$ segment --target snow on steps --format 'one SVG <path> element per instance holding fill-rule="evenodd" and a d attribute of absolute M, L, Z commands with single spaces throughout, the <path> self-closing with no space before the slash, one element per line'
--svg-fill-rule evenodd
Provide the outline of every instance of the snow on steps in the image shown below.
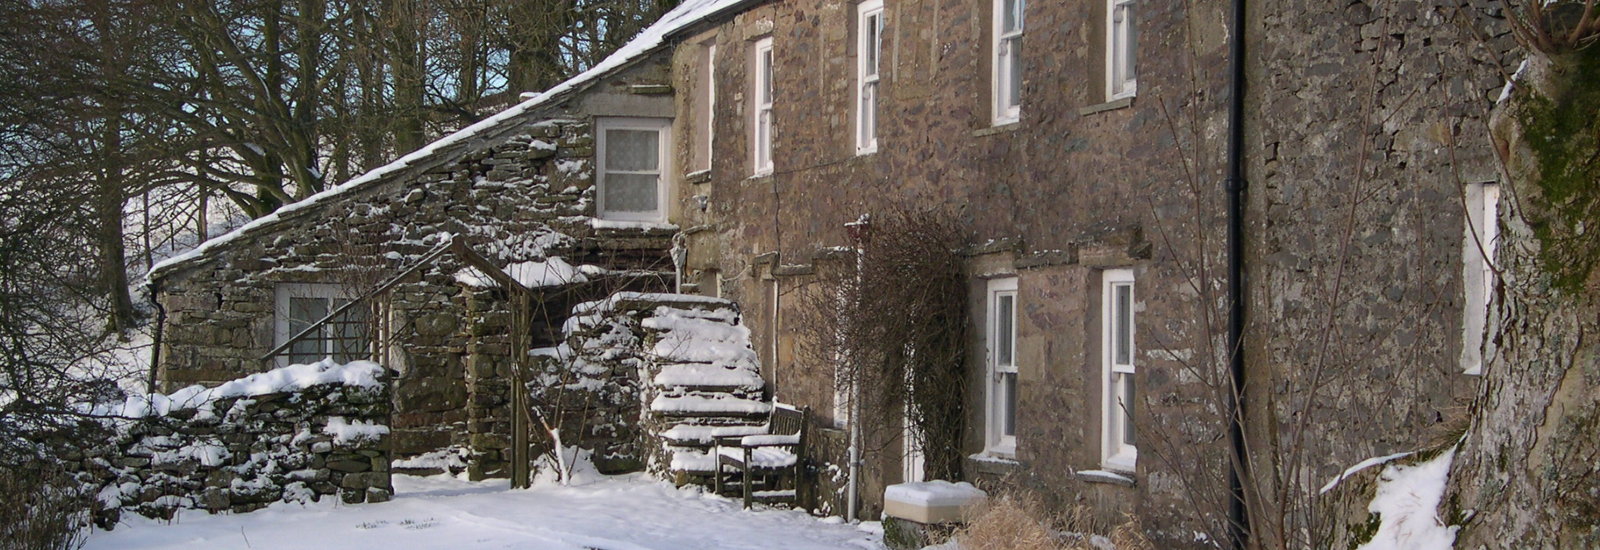
<path fill-rule="evenodd" d="M 772 405 L 764 398 L 758 360 L 736 304 L 723 299 L 686 295 L 620 293 L 604 301 L 581 305 L 574 309 L 575 316 L 605 315 L 608 310 L 644 312 L 637 323 L 646 378 L 642 389 L 659 451 L 657 464 L 668 471 L 703 477 L 715 469 L 716 459 L 711 450 L 716 437 L 759 434 L 767 431 L 764 423 Z"/>
<path fill-rule="evenodd" d="M 640 394 L 646 413 L 641 426 L 649 433 L 652 470 L 660 474 L 683 473 L 702 479 L 714 469 L 715 459 L 710 453 L 716 437 L 766 433 L 765 422 L 772 405 L 765 400 L 758 360 L 736 304 L 720 298 L 678 294 L 619 292 L 605 299 L 575 305 L 563 328 L 569 339 L 566 346 L 595 361 L 632 363 L 639 368 Z"/>
<path fill-rule="evenodd" d="M 702 363 L 676 363 L 661 366 L 661 370 L 655 375 L 653 381 L 657 387 L 676 387 L 717 390 L 734 390 L 739 389 L 755 392 L 761 389 L 763 382 L 759 375 L 751 369 L 739 368 L 733 366 Z"/>
<path fill-rule="evenodd" d="M 677 396 L 659 395 L 653 399 L 650 408 L 652 412 L 667 416 L 676 416 L 753 417 L 766 415 L 771 410 L 771 404 L 762 401 L 713 392 L 698 392 L 692 395 Z"/>

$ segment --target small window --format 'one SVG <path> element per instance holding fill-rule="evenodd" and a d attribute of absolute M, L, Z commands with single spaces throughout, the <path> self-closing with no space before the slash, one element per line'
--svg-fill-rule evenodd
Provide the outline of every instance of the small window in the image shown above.
<path fill-rule="evenodd" d="M 1465 295 L 1465 307 L 1463 329 L 1462 369 L 1467 374 L 1481 374 L 1483 365 L 1492 352 L 1492 342 L 1485 338 L 1490 303 L 1497 278 L 1495 263 L 1499 236 L 1498 219 L 1499 185 L 1493 182 L 1469 185 L 1466 191 L 1467 216 L 1463 252 L 1463 287 Z"/>
<path fill-rule="evenodd" d="M 1016 351 L 1017 278 L 994 279 L 988 283 L 987 312 L 987 369 L 988 382 L 986 392 L 986 450 L 992 454 L 1010 456 L 1015 455 L 1018 387 L 1018 371 Z"/>
<path fill-rule="evenodd" d="M 879 91 L 881 47 L 881 34 L 883 26 L 883 10 L 881 0 L 870 0 L 858 5 L 857 30 L 857 64 L 858 74 L 856 110 L 856 152 L 863 155 L 877 150 L 877 110 Z"/>
<path fill-rule="evenodd" d="M 1137 56 L 1137 30 L 1135 6 L 1135 0 L 1108 0 L 1107 43 L 1107 57 L 1106 66 L 1108 99 L 1119 99 L 1135 95 L 1137 86 L 1136 60 Z"/>
<path fill-rule="evenodd" d="M 665 221 L 665 188 L 663 164 L 668 157 L 664 148 L 667 143 L 666 133 L 670 123 L 665 119 L 631 118 L 600 118 L 597 123 L 599 139 L 597 145 L 598 171 L 598 204 L 599 218 L 610 220 L 656 222 Z"/>
<path fill-rule="evenodd" d="M 313 363 L 330 357 L 338 363 L 370 359 L 368 340 L 368 309 L 360 304 L 346 310 L 293 343 L 278 355 L 277 362 L 281 365 Z M 274 345 L 279 347 L 351 301 L 351 295 L 338 285 L 324 284 L 291 284 L 279 285 L 276 290 L 274 317 Z"/>
<path fill-rule="evenodd" d="M 755 102 L 753 113 L 753 151 L 752 156 L 755 175 L 770 174 L 773 169 L 772 155 L 773 135 L 773 111 L 774 93 L 773 78 L 774 77 L 772 38 L 762 38 L 755 43 L 754 54 L 754 75 L 752 95 Z"/>
<path fill-rule="evenodd" d="M 1020 115 L 1020 92 L 1022 84 L 1022 74 L 1020 45 L 1023 31 L 1025 0 L 994 0 L 993 80 L 992 84 L 993 110 L 993 122 L 997 125 L 1019 121 Z"/>
<path fill-rule="evenodd" d="M 715 67 L 717 47 L 713 41 L 707 41 L 702 46 L 699 68 L 700 92 L 694 104 L 695 129 L 698 134 L 694 143 L 694 171 L 705 171 L 710 169 L 713 153 L 713 144 L 715 113 L 716 89 Z"/>
<path fill-rule="evenodd" d="M 1109 469 L 1128 472 L 1134 471 L 1137 455 L 1135 432 L 1136 405 L 1138 401 L 1135 378 L 1135 305 L 1133 272 L 1129 269 L 1114 269 L 1104 271 L 1102 304 L 1103 316 L 1102 330 L 1103 366 L 1102 419 L 1103 435 L 1102 448 L 1103 466 Z"/>

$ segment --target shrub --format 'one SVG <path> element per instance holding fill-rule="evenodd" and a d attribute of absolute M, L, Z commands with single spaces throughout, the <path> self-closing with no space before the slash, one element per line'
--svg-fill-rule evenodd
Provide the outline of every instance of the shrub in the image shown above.
<path fill-rule="evenodd" d="M 75 550 L 84 545 L 89 524 L 91 499 L 76 481 L 52 463 L 43 460 L 18 466 L 0 468 L 0 548 L 39 550 Z"/>

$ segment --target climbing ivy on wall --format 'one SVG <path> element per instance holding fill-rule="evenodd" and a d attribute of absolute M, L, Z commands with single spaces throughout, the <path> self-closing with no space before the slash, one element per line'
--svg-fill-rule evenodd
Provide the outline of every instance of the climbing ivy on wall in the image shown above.
<path fill-rule="evenodd" d="M 843 364 L 840 383 L 858 385 L 859 421 L 868 433 L 866 449 L 895 444 L 907 418 L 925 456 L 928 478 L 958 478 L 964 409 L 967 314 L 967 284 L 959 251 L 967 242 L 953 216 L 935 210 L 896 210 L 864 218 L 857 229 L 863 235 L 858 250 L 839 254 L 831 268 L 823 269 L 804 293 L 800 305 L 805 344 L 800 351 L 807 361 L 819 365 Z"/>
<path fill-rule="evenodd" d="M 1553 72 L 1560 83 L 1542 90 L 1524 86 L 1514 114 L 1524 129 L 1525 139 L 1539 167 L 1539 177 L 1532 182 L 1540 193 L 1527 198 L 1534 201 L 1526 219 L 1541 245 L 1540 262 L 1551 276 L 1554 288 L 1579 293 L 1600 260 L 1600 180 L 1600 108 L 1600 48 L 1591 47 L 1551 58 Z"/>

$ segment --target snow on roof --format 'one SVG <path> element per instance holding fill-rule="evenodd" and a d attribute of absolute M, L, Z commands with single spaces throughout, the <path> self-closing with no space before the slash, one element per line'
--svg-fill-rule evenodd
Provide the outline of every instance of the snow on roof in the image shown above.
<path fill-rule="evenodd" d="M 153 279 L 162 272 L 204 256 L 252 231 L 278 223 L 291 214 L 322 204 L 360 187 L 401 171 L 443 148 L 465 141 L 540 107 L 550 104 L 552 100 L 592 83 L 665 45 L 670 35 L 730 8 L 746 3 L 751 0 L 685 0 L 612 54 L 589 69 L 543 92 L 522 95 L 523 101 L 501 112 L 437 140 L 386 165 L 376 168 L 343 183 L 326 189 L 300 201 L 283 206 L 276 211 L 202 243 L 188 251 L 163 260 L 152 267 L 146 277 Z"/>

